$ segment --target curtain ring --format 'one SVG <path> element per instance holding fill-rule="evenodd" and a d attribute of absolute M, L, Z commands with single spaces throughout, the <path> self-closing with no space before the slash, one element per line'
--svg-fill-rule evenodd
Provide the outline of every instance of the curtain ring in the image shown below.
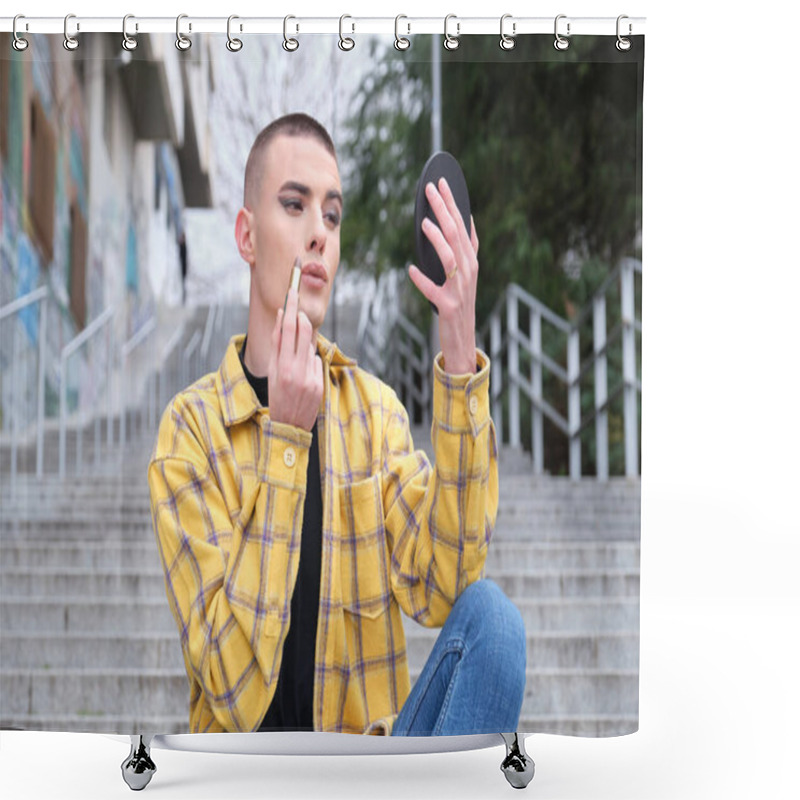
<path fill-rule="evenodd" d="M 241 50 L 243 46 L 243 44 L 241 40 L 237 38 L 232 38 L 231 33 L 231 22 L 235 19 L 239 19 L 239 17 L 235 15 L 228 16 L 227 27 L 227 38 L 226 47 L 231 52 L 237 52 Z M 241 30 L 241 24 L 240 26 L 240 32 Z"/>
<path fill-rule="evenodd" d="M 76 14 L 66 14 L 64 22 L 64 38 L 63 45 L 66 50 L 73 51 L 78 48 L 78 39 L 68 34 L 68 23 L 71 18 L 75 18 Z M 76 23 L 76 30 L 79 31 L 79 23 Z"/>
<path fill-rule="evenodd" d="M 560 35 L 558 31 L 558 20 L 568 18 L 563 14 L 556 15 L 554 29 L 555 37 L 554 46 L 556 50 L 563 51 L 569 47 L 569 39 Z M 570 37 L 570 24 L 568 21 L 567 26 L 567 37 Z"/>
<path fill-rule="evenodd" d="M 135 50 L 138 44 L 136 38 L 129 36 L 127 32 L 127 20 L 136 18 L 132 14 L 128 14 L 123 17 L 122 30 L 123 37 L 122 42 L 122 48 L 129 52 Z M 138 32 L 138 23 L 136 23 L 135 27 Z"/>
<path fill-rule="evenodd" d="M 395 19 L 395 38 L 394 47 L 399 51 L 406 51 L 411 45 L 410 39 L 399 36 L 399 23 L 400 19 L 407 19 L 407 15 L 398 15 Z M 407 33 L 410 33 L 410 23 L 406 23 L 408 29 Z"/>
<path fill-rule="evenodd" d="M 355 44 L 354 40 L 349 37 L 343 37 L 343 23 L 345 19 L 352 19 L 351 15 L 345 14 L 340 17 L 339 24 L 339 41 L 338 45 L 341 50 L 345 51 L 349 51 L 353 49 Z M 352 32 L 355 33 L 355 23 L 352 23 Z"/>
<path fill-rule="evenodd" d="M 617 39 L 615 45 L 618 51 L 625 52 L 631 49 L 631 43 L 630 39 L 621 36 L 620 31 L 620 24 L 622 19 L 629 19 L 628 15 L 620 15 L 617 19 L 616 29 Z M 628 23 L 628 34 L 631 35 L 632 31 L 632 27 L 631 23 Z"/>
<path fill-rule="evenodd" d="M 512 21 L 512 33 L 509 37 L 504 31 L 504 23 L 507 18 L 512 18 L 512 14 L 505 14 L 501 17 L 500 24 L 500 40 L 499 44 L 500 48 L 507 51 L 512 49 L 515 47 L 516 23 Z"/>
<path fill-rule="evenodd" d="M 188 14 L 178 14 L 176 21 L 176 40 L 175 45 L 177 49 L 183 52 L 189 49 L 192 44 L 191 39 L 183 35 L 180 30 L 180 23 L 183 18 L 188 18 Z M 189 23 L 189 30 L 191 33 L 191 23 Z"/>
<path fill-rule="evenodd" d="M 19 52 L 26 50 L 29 44 L 28 40 L 20 36 L 17 30 L 17 24 L 19 19 L 25 19 L 24 15 L 19 14 L 14 17 L 12 30 L 13 34 L 12 45 L 15 50 Z M 27 22 L 26 24 L 26 31 L 27 29 Z"/>
<path fill-rule="evenodd" d="M 444 48 L 450 51 L 457 49 L 460 43 L 458 37 L 460 33 L 460 22 L 457 21 L 456 28 L 456 36 L 451 36 L 448 32 L 448 23 L 450 19 L 458 17 L 454 14 L 449 14 L 445 17 L 444 28 L 444 39 L 443 44 Z"/>
<path fill-rule="evenodd" d="M 282 46 L 288 52 L 292 52 L 298 49 L 299 43 L 297 39 L 293 38 L 288 38 L 287 33 L 287 24 L 290 19 L 297 19 L 293 16 L 289 15 L 284 18 L 283 34 L 284 38 Z M 299 30 L 299 26 L 296 26 L 296 30 Z"/>

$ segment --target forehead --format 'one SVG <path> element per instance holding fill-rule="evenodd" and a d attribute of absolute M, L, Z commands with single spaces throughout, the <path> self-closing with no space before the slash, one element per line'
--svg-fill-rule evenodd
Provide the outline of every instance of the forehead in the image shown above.
<path fill-rule="evenodd" d="M 326 192 L 332 189 L 341 190 L 340 178 L 336 161 L 321 142 L 309 136 L 289 136 L 281 134 L 275 137 L 267 147 L 264 161 L 262 183 L 270 191 L 278 190 L 286 181 L 301 183 L 316 191 Z"/>

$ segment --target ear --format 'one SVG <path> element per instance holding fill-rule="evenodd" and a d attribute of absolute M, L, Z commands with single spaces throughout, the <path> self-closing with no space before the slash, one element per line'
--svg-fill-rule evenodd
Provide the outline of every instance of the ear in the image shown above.
<path fill-rule="evenodd" d="M 248 208 L 242 207 L 237 214 L 235 226 L 235 236 L 238 249 L 242 259 L 252 266 L 255 262 L 255 242 L 254 215 Z"/>

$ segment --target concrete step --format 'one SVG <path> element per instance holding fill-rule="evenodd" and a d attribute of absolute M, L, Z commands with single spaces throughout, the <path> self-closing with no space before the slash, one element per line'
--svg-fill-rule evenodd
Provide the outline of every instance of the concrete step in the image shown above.
<path fill-rule="evenodd" d="M 90 662 L 93 668 L 110 669 L 120 667 L 132 669 L 183 669 L 184 663 L 177 632 L 171 633 L 132 633 L 127 635 L 88 633 L 4 632 L 0 666 L 5 669 L 34 669 L 49 670 L 82 669 Z M 547 633 L 531 634 L 527 637 L 527 664 L 532 669 L 579 668 L 614 670 L 638 669 L 639 637 L 633 633 L 616 633 L 599 636 L 587 632 L 578 634 Z M 424 665 L 441 630 L 430 630 L 407 620 L 405 627 L 409 668 L 420 670 Z"/>
<path fill-rule="evenodd" d="M 154 535 L 151 542 L 142 540 L 135 543 L 121 539 L 102 541 L 49 542 L 24 540 L 0 542 L 0 562 L 5 569 L 30 568 L 111 570 L 123 567 L 131 570 L 160 568 Z M 505 541 L 501 536 L 496 536 L 490 545 L 486 568 L 488 574 L 501 570 L 569 569 L 614 569 L 638 571 L 640 555 L 638 542 L 562 542 L 558 543 Z"/>
<path fill-rule="evenodd" d="M 626 735 L 634 733 L 639 729 L 638 713 L 628 714 L 596 716 L 542 715 L 530 715 L 522 713 L 516 730 L 523 732 L 530 732 L 598 738 Z"/>
<path fill-rule="evenodd" d="M 30 596 L 19 598 L 0 597 L 0 628 L 4 636 L 11 633 L 37 631 L 69 633 L 175 633 L 176 627 L 165 597 L 162 593 L 156 597 L 144 597 L 133 601 L 126 598 L 108 597 L 99 598 Z M 581 633 L 592 630 L 596 635 L 614 632 L 639 632 L 639 602 L 638 597 L 609 598 L 553 598 L 545 599 L 511 598 L 521 613 L 527 633 L 550 632 L 563 632 Z"/>
<path fill-rule="evenodd" d="M 91 716 L 101 714 L 127 716 L 157 715 L 176 716 L 188 712 L 189 686 L 185 671 L 176 669 L 54 670 L 27 670 L 1 669 L 0 674 L 0 693 L 3 697 L 3 716 L 31 715 L 59 717 L 65 715 Z M 522 715 L 572 716 L 581 715 L 632 715 L 638 713 L 638 672 L 634 670 L 527 670 Z M 420 672 L 411 672 L 412 686 Z"/>
<path fill-rule="evenodd" d="M 165 581 L 163 571 L 159 568 L 146 571 L 124 567 L 115 570 L 99 571 L 80 568 L 18 568 L 11 570 L 4 566 L 0 571 L 4 597 L 24 597 L 36 594 L 40 596 L 99 598 L 110 596 L 134 598 L 163 596 Z M 597 597 L 639 597 L 639 574 L 626 570 L 549 570 L 523 571 L 494 571 L 491 576 L 508 597 L 550 598 Z"/>
<path fill-rule="evenodd" d="M 97 713 L 93 715 L 63 715 L 59 717 L 30 715 L 0 716 L 0 728 L 15 730 L 100 733 L 107 734 L 125 734 L 156 733 L 164 735 L 189 733 L 188 713 L 172 716 L 118 716 Z M 567 735 L 597 738 L 631 734 L 638 730 L 638 714 L 623 715 L 569 716 L 527 715 L 521 717 L 516 730 L 522 732 Z"/>
<path fill-rule="evenodd" d="M 118 512 L 103 518 L 79 510 L 72 516 L 41 517 L 37 519 L 7 518 L 4 511 L 0 520 L 0 540 L 15 541 L 22 539 L 33 541 L 115 541 L 119 539 L 131 541 L 148 541 L 154 536 L 149 512 Z M 638 530 L 628 526 L 594 526 L 580 527 L 531 524 L 527 526 L 507 526 L 499 521 L 493 535 L 493 541 L 524 543 L 598 542 L 611 543 L 622 541 L 638 543 L 640 536 Z"/>
<path fill-rule="evenodd" d="M 0 719 L 0 728 L 13 730 L 92 733 L 124 735 L 148 733 L 169 734 L 184 734 L 189 733 L 188 711 L 174 716 L 165 716 L 152 713 L 135 716 L 127 716 L 108 714 L 98 712 L 56 716 L 28 715 L 20 714 L 9 716 L 3 709 Z"/>

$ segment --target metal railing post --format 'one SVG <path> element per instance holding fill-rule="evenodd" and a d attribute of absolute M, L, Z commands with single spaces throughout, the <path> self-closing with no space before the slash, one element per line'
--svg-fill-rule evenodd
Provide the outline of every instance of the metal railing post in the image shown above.
<path fill-rule="evenodd" d="M 542 316 L 538 309 L 530 309 L 529 336 L 531 343 L 531 379 L 533 399 L 531 406 L 532 418 L 531 440 L 533 459 L 534 474 L 540 475 L 544 473 L 544 451 L 543 416 L 540 405 L 543 399 L 542 340 Z"/>
<path fill-rule="evenodd" d="M 503 445 L 503 423 L 501 393 L 502 389 L 501 336 L 501 321 L 499 311 L 493 314 L 490 323 L 490 343 L 491 353 L 490 357 L 492 365 L 490 394 L 491 394 L 492 417 L 495 425 L 498 445 Z"/>
<path fill-rule="evenodd" d="M 629 259 L 624 259 L 620 274 L 621 284 L 621 294 L 623 366 L 624 400 L 625 458 L 625 472 L 627 477 L 634 477 L 639 474 L 638 455 L 638 425 L 635 326 L 634 271 L 633 262 Z"/>
<path fill-rule="evenodd" d="M 519 355 L 519 345 L 517 337 L 518 329 L 518 302 L 516 294 L 511 288 L 506 294 L 507 314 L 508 360 L 509 403 L 509 444 L 515 448 L 521 447 L 520 424 Z"/>
<path fill-rule="evenodd" d="M 109 323 L 113 317 L 114 307 L 109 307 L 87 327 L 64 346 L 61 352 L 60 362 L 61 368 L 60 393 L 59 450 L 59 477 L 63 480 L 66 470 L 66 401 L 67 367 L 68 360 L 81 346 L 94 337 L 96 333 Z M 78 423 L 76 449 L 77 464 L 80 465 L 82 454 L 82 428 L 79 414 Z M 96 448 L 99 439 L 96 428 L 95 444 Z M 97 426 L 98 417 L 95 413 L 95 422 Z M 97 404 L 95 399 L 95 412 Z"/>
<path fill-rule="evenodd" d="M 39 328 L 38 359 L 37 404 L 36 460 L 37 477 L 41 477 L 43 469 L 44 403 L 46 340 L 47 327 L 46 322 L 48 289 L 45 285 L 5 305 L 0 308 L 0 321 L 16 314 L 29 305 L 43 301 L 41 306 Z M 16 351 L 18 341 L 16 324 L 12 329 L 12 351 L 13 355 L 12 378 L 9 394 L 11 406 L 10 418 L 11 440 L 11 485 L 15 486 L 17 471 L 17 454 L 18 410 L 17 393 L 20 358 Z"/>
<path fill-rule="evenodd" d="M 579 332 L 577 325 L 570 330 L 568 337 L 567 360 L 568 390 L 569 459 L 570 477 L 574 480 L 579 480 L 581 476 L 581 455 L 580 422 L 581 415 L 580 404 L 580 385 L 579 381 L 580 365 Z"/>
<path fill-rule="evenodd" d="M 596 447 L 597 477 L 601 480 L 608 480 L 609 474 L 608 431 L 608 410 L 606 406 L 608 398 L 607 364 L 606 345 L 606 298 L 604 294 L 597 294 L 593 299 L 593 323 L 595 363 L 594 367 L 595 385 L 596 435 Z"/>
<path fill-rule="evenodd" d="M 45 404 L 45 376 L 46 372 L 45 365 L 47 329 L 47 300 L 45 296 L 40 307 L 38 370 L 37 415 L 36 456 L 36 474 L 38 480 L 43 477 L 44 418 Z"/>
<path fill-rule="evenodd" d="M 59 418 L 59 476 L 62 480 L 65 474 L 66 458 L 66 404 L 67 382 L 67 357 L 63 349 L 60 357 Z"/>
<path fill-rule="evenodd" d="M 113 445 L 114 441 L 112 413 L 111 383 L 112 378 L 113 356 L 113 343 L 114 339 L 113 326 L 109 325 L 107 329 L 106 351 L 107 353 L 106 376 L 106 395 L 107 417 L 106 446 L 110 450 Z"/>

